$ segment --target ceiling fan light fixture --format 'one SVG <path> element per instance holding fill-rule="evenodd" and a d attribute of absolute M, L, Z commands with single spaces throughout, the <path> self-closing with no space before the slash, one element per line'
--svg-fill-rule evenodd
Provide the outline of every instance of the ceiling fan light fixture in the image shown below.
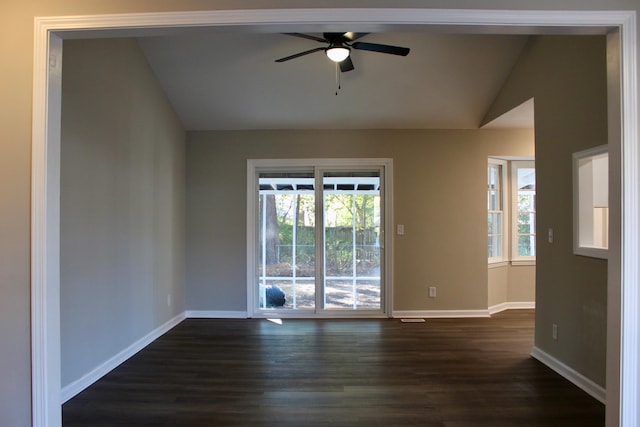
<path fill-rule="evenodd" d="M 325 50 L 326 54 L 329 59 L 334 62 L 338 63 L 344 61 L 348 57 L 350 53 L 350 49 L 346 47 L 342 46 L 337 46 L 335 47 L 330 47 Z"/>

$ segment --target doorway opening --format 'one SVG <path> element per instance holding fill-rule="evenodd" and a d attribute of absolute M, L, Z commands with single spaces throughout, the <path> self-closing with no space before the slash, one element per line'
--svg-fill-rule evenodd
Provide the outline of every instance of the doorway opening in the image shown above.
<path fill-rule="evenodd" d="M 520 31 L 524 28 L 568 28 L 575 31 L 594 32 L 619 31 L 624 42 L 619 42 L 622 87 L 619 102 L 611 105 L 613 122 L 623 124 L 613 132 L 620 134 L 614 147 L 618 152 L 624 147 L 625 156 L 616 165 L 622 168 L 622 205 L 623 239 L 614 257 L 622 262 L 614 277 L 621 277 L 622 284 L 610 283 L 609 349 L 611 366 L 607 373 L 607 382 L 610 392 L 607 397 L 612 413 L 620 409 L 620 419 L 623 424 L 635 425 L 638 413 L 635 403 L 638 385 L 636 381 L 626 381 L 620 386 L 620 378 L 637 372 L 638 333 L 638 277 L 640 273 L 635 263 L 640 249 L 638 242 L 638 184 L 635 173 L 638 164 L 637 137 L 636 11 L 561 11 L 549 11 L 415 10 L 355 9 L 351 10 L 329 9 L 290 10 L 282 9 L 275 14 L 270 10 L 224 11 L 154 14 L 37 18 L 35 22 L 32 195 L 32 318 L 33 426 L 59 425 L 60 359 L 58 290 L 59 248 L 59 174 L 60 78 L 63 37 L 81 37 L 83 32 L 101 30 L 104 36 L 179 27 L 244 25 L 244 29 L 268 26 L 274 31 L 290 31 L 293 25 L 316 25 L 320 22 L 330 23 L 351 22 L 364 31 L 375 25 L 435 25 L 482 26 L 488 31 L 498 28 L 502 31 Z M 624 346 L 620 355 L 619 339 L 630 344 Z"/>

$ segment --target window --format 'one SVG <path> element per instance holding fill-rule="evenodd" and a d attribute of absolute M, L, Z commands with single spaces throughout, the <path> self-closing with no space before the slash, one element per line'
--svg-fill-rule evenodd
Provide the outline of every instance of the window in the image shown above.
<path fill-rule="evenodd" d="M 536 193 L 535 164 L 531 161 L 511 161 L 511 179 L 513 207 L 512 230 L 512 249 L 511 256 L 512 262 L 535 260 L 536 250 Z"/>
<path fill-rule="evenodd" d="M 487 209 L 488 213 L 487 231 L 488 235 L 488 263 L 494 267 L 510 261 L 514 265 L 527 265 L 535 262 L 536 250 L 536 188 L 535 165 L 534 160 L 520 160 L 489 158 L 488 163 Z"/>
<path fill-rule="evenodd" d="M 489 263 L 501 262 L 505 260 L 505 194 L 504 189 L 506 162 L 502 160 L 494 159 L 490 159 L 488 166 L 487 208 L 488 210 L 488 259 Z"/>

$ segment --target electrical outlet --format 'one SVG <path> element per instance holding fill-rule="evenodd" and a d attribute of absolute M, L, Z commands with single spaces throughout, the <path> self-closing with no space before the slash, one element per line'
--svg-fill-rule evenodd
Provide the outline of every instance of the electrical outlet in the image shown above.
<path fill-rule="evenodd" d="M 171 294 L 168 294 L 167 297 L 167 305 L 170 309 L 171 307 L 172 302 L 172 298 Z"/>
<path fill-rule="evenodd" d="M 431 287 L 428 288 L 429 297 L 431 298 L 435 298 L 436 296 L 436 287 L 431 286 Z"/>
<path fill-rule="evenodd" d="M 557 340 L 558 338 L 558 325 L 554 323 L 552 326 L 552 336 L 553 340 Z"/>

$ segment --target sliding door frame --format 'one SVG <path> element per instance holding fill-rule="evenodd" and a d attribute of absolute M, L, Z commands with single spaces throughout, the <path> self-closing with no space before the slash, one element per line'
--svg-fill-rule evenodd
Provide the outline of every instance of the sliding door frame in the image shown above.
<path fill-rule="evenodd" d="M 393 261 L 393 233 L 388 231 L 392 230 L 393 218 L 393 160 L 389 158 L 342 158 L 338 159 L 247 159 L 247 255 L 247 318 L 276 316 L 284 317 L 393 317 L 393 312 Z M 258 277 L 257 265 L 258 261 L 258 191 L 259 172 L 271 172 L 312 169 L 316 172 L 328 170 L 334 171 L 350 169 L 357 170 L 369 168 L 381 168 L 382 207 L 383 217 L 381 243 L 383 250 L 381 280 L 384 286 L 381 311 L 364 310 L 360 313 L 355 311 L 327 310 L 316 303 L 314 313 L 292 311 L 291 313 L 283 313 L 280 309 L 273 313 L 257 310 L 257 298 L 256 285 Z M 323 201 L 318 199 L 318 191 L 316 191 L 316 205 L 323 206 Z M 323 279 L 316 274 L 316 282 Z M 316 291 L 316 302 L 319 296 Z"/>

